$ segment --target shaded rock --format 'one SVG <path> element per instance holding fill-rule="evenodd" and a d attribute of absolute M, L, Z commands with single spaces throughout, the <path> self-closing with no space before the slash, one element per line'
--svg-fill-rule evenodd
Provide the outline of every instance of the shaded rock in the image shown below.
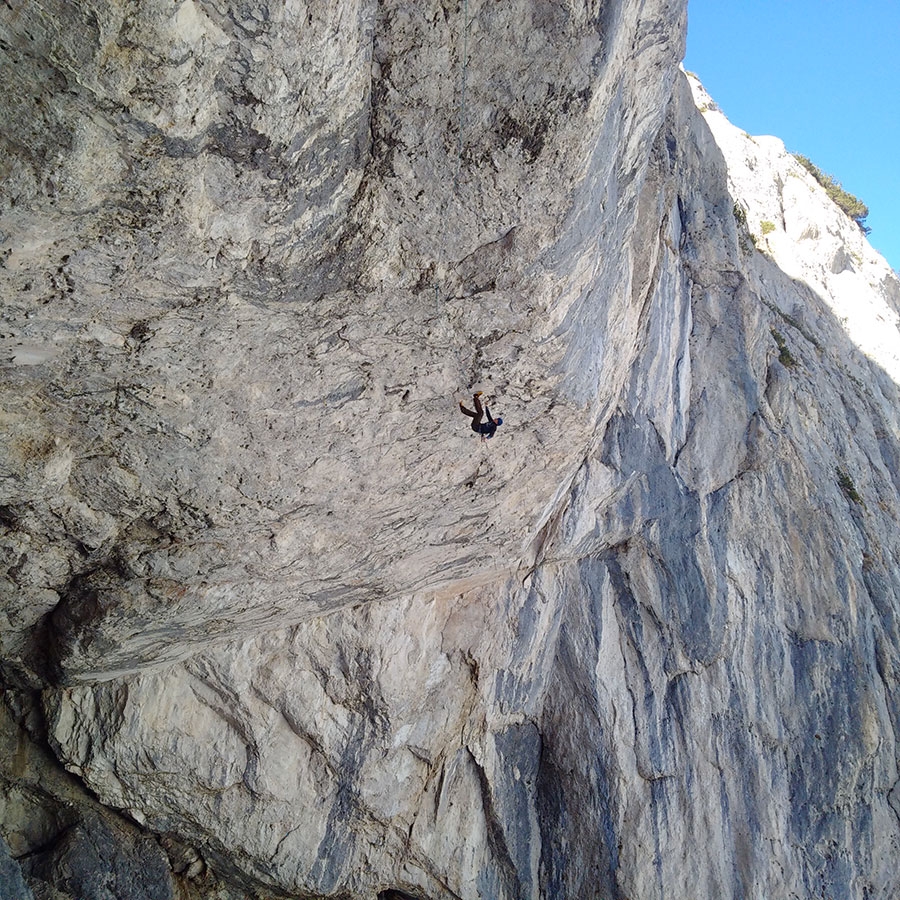
<path fill-rule="evenodd" d="M 12 615 L 5 656 L 23 684 L 109 677 L 176 660 L 207 645 L 354 604 L 423 590 L 466 589 L 515 570 L 592 437 L 600 404 L 598 385 L 621 377 L 592 321 L 608 316 L 627 344 L 630 273 L 618 237 L 630 238 L 645 173 L 644 148 L 659 124 L 682 43 L 683 4 L 544 5 L 521 0 L 512 7 L 346 3 L 272 7 L 151 4 L 129 18 L 117 8 L 24 10 L 9 35 L 18 80 L 35 79 L 28 91 L 49 110 L 39 139 L 22 123 L 13 138 L 34 152 L 14 155 L 5 222 L 11 353 L 33 360 L 8 369 L 9 469 L 2 498 L 14 561 L 6 602 Z M 490 391 L 518 445 L 497 440 L 490 455 L 479 454 L 454 404 L 477 385 Z M 110 159 L 109 179 L 96 180 L 84 157 Z M 475 491 L 493 501 L 476 516 L 470 511 Z M 42 190 L 36 172 L 47 169 L 55 192 Z"/>
<path fill-rule="evenodd" d="M 9 849 L 4 840 L 0 837 L 0 896 L 9 900 L 33 900 L 34 896 L 26 883 L 19 865 L 10 854 Z"/>
<path fill-rule="evenodd" d="M 85 900 L 168 900 L 175 897 L 175 887 L 166 856 L 151 837 L 135 837 L 97 817 L 84 819 L 64 832 L 53 846 L 30 856 L 25 868 L 30 881 L 47 883 L 60 893 Z"/>

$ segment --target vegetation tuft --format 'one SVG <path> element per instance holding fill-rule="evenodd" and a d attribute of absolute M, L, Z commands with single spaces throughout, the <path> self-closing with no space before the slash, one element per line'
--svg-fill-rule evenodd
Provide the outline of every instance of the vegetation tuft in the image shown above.
<path fill-rule="evenodd" d="M 811 344 L 818 350 L 823 350 L 822 345 L 812 334 L 808 332 L 796 318 L 784 312 L 773 303 L 760 296 L 761 301 L 771 310 L 781 318 L 789 325 L 795 329 Z"/>
<path fill-rule="evenodd" d="M 737 226 L 738 236 L 740 246 L 743 251 L 749 253 L 757 249 L 755 236 L 749 232 L 746 211 L 736 200 L 733 205 L 733 215 Z"/>
<path fill-rule="evenodd" d="M 847 498 L 853 502 L 865 506 L 862 498 L 856 489 L 853 480 L 847 472 L 839 467 L 836 470 L 839 486 Z"/>
<path fill-rule="evenodd" d="M 796 358 L 792 355 L 782 334 L 776 328 L 771 328 L 771 333 L 779 350 L 779 361 L 787 368 L 792 368 L 798 365 Z"/>
<path fill-rule="evenodd" d="M 761 233 L 764 236 L 770 233 L 775 230 L 775 224 L 770 221 L 766 220 L 762 220 L 760 224 Z"/>
<path fill-rule="evenodd" d="M 794 154 L 795 159 L 808 171 L 825 190 L 830 199 L 838 205 L 850 218 L 854 220 L 863 232 L 867 234 L 872 230 L 865 225 L 865 220 L 869 213 L 867 205 L 862 201 L 842 188 L 841 184 L 830 175 L 820 169 L 806 157 L 798 154 Z"/>

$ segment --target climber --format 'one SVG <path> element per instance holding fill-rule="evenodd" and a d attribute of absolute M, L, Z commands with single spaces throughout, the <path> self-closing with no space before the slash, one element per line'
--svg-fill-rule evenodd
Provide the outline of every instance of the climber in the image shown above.
<path fill-rule="evenodd" d="M 498 428 L 504 421 L 500 418 L 495 419 L 491 416 L 488 406 L 482 406 L 481 398 L 483 391 L 477 391 L 473 396 L 473 401 L 475 408 L 474 412 L 465 407 L 460 400 L 459 406 L 461 412 L 472 419 L 471 427 L 473 431 L 481 435 L 482 441 L 492 438 Z M 486 421 L 481 420 L 486 416 Z"/>

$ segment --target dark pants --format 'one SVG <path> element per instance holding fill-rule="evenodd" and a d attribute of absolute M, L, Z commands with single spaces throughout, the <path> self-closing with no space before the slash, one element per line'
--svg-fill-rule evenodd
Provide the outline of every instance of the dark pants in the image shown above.
<path fill-rule="evenodd" d="M 490 420 L 490 415 L 489 411 L 482 407 L 481 398 L 477 395 L 473 395 L 473 403 L 475 407 L 475 411 L 473 412 L 460 403 L 460 410 L 466 415 L 473 419 L 471 426 L 472 430 L 481 434 L 481 423 L 486 413 L 488 420 Z"/>

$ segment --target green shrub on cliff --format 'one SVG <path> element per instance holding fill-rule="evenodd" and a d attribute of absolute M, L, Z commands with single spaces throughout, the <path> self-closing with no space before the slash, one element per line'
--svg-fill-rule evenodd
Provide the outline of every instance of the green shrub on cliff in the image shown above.
<path fill-rule="evenodd" d="M 867 205 L 862 201 L 842 188 L 841 184 L 830 175 L 820 169 L 806 157 L 799 154 L 794 154 L 795 159 L 811 174 L 826 191 L 830 199 L 838 205 L 867 235 L 870 230 L 865 224 L 865 220 L 869 213 Z"/>
<path fill-rule="evenodd" d="M 836 470 L 839 485 L 847 498 L 854 502 L 864 506 L 862 498 L 858 492 L 852 479 L 846 471 L 838 467 Z"/>
<path fill-rule="evenodd" d="M 771 328 L 770 331 L 774 339 L 779 350 L 779 361 L 787 368 L 794 368 L 799 364 L 788 348 L 786 341 L 781 333 L 776 328 Z"/>

